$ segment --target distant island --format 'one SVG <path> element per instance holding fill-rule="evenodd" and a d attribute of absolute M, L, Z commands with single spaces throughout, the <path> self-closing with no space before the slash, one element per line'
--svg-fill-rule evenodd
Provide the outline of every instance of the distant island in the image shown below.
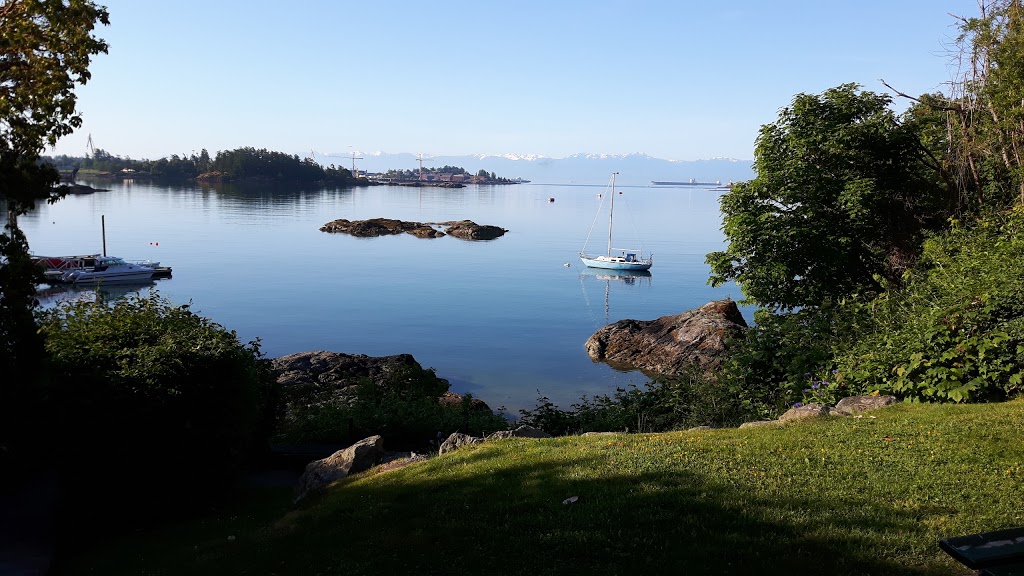
<path fill-rule="evenodd" d="M 80 176 L 125 180 L 148 179 L 168 182 L 184 182 L 193 181 L 203 183 L 238 182 L 253 182 L 326 186 L 368 186 L 384 184 L 414 186 L 461 187 L 467 184 L 499 185 L 524 183 L 529 180 L 500 178 L 494 173 L 482 169 L 472 175 L 462 167 L 452 166 L 414 170 L 393 169 L 379 174 L 359 173 L 358 169 L 351 170 L 331 164 L 325 167 L 314 160 L 271 150 L 245 147 L 219 152 L 212 158 L 206 149 L 190 155 L 174 155 L 156 160 L 139 160 L 112 155 L 101 149 L 95 149 L 87 157 L 74 157 L 63 155 L 41 158 L 57 167 L 64 182 L 74 182 Z"/>
<path fill-rule="evenodd" d="M 475 174 L 471 174 L 462 167 L 446 165 L 440 168 L 422 168 L 418 170 L 407 170 L 393 169 L 379 174 L 366 174 L 367 179 L 382 184 L 421 186 L 461 187 L 467 184 L 499 185 L 528 183 L 529 181 L 521 178 L 511 179 L 498 177 L 495 173 L 482 169 Z"/>

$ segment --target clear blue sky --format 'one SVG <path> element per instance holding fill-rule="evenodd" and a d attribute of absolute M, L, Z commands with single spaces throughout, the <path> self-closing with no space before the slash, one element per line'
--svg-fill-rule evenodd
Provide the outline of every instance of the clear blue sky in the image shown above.
<path fill-rule="evenodd" d="M 940 90 L 954 75 L 948 52 L 957 33 L 951 14 L 976 16 L 977 0 L 739 0 L 716 2 L 685 0 L 494 1 L 462 0 L 427 2 L 381 0 L 327 1 L 96 0 L 109 8 L 111 25 L 98 30 L 111 49 L 94 60 L 92 82 L 78 90 L 83 127 L 59 143 L 54 152 L 83 156 L 90 133 L 96 146 L 117 155 L 143 159 L 252 146 L 298 154 L 384 151 L 433 154 L 539 154 L 558 158 L 581 152 L 618 154 L 638 152 L 678 161 L 722 157 L 751 159 L 758 126 L 772 121 L 797 92 L 814 93 L 849 81 L 883 93 L 882 78 L 911 95 Z"/>

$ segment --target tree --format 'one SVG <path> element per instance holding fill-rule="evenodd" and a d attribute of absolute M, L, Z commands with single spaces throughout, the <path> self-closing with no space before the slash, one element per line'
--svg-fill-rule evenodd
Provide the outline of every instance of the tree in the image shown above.
<path fill-rule="evenodd" d="M 62 194 L 56 169 L 38 162 L 43 149 L 81 125 L 81 119 L 75 108 L 75 86 L 89 81 L 88 66 L 93 56 L 107 50 L 106 43 L 92 35 L 97 23 L 108 24 L 108 11 L 86 0 L 0 0 L 0 171 L 0 204 L 6 205 L 7 223 L 0 237 L 0 260 L 8 262 L 0 272 L 0 373 L 4 374 L 0 388 L 0 450 L 12 447 L 12 440 L 32 437 L 19 427 L 33 417 L 23 403 L 39 394 L 30 375 L 40 373 L 40 363 L 45 354 L 33 320 L 35 271 L 29 259 L 27 240 L 17 228 L 16 217 L 32 209 L 39 200 L 56 201 Z"/>
<path fill-rule="evenodd" d="M 861 291 L 877 291 L 888 283 L 898 283 L 904 271 L 914 263 L 923 231 L 942 223 L 944 196 L 936 164 L 921 144 L 913 124 L 903 124 L 889 108 L 890 97 L 860 90 L 856 84 L 845 84 L 818 95 L 798 94 L 774 123 L 762 126 L 755 147 L 755 180 L 739 184 L 722 198 L 723 228 L 729 242 L 727 249 L 706 256 L 712 270 L 711 283 L 716 286 L 732 280 L 738 282 L 750 302 L 771 308 L 788 310 L 824 304 Z"/>
<path fill-rule="evenodd" d="M 979 206 L 997 201 L 1003 205 L 1014 198 L 1024 204 L 1024 11 L 1019 0 L 981 0 L 979 18 L 961 18 L 959 42 L 966 65 L 961 66 L 962 74 L 953 85 L 949 109 L 949 125 L 958 145 L 952 149 L 965 184 L 974 193 L 972 198 Z"/>
<path fill-rule="evenodd" d="M 107 52 L 107 44 L 92 34 L 97 23 L 110 24 L 107 11 L 87 0 L 0 0 L 0 72 L 0 139 L 5 140 L 15 154 L 40 154 L 46 144 L 54 145 L 58 139 L 81 125 L 81 117 L 76 111 L 75 85 L 86 83 L 91 77 L 88 68 L 93 55 Z"/>

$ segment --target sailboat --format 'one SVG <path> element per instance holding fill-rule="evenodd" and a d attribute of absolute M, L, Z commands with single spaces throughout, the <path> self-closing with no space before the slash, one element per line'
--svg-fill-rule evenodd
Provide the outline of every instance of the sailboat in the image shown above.
<path fill-rule="evenodd" d="M 583 249 L 580 253 L 580 259 L 587 267 L 612 270 L 645 271 L 651 268 L 654 256 L 649 254 L 645 260 L 640 250 L 632 249 L 612 248 L 612 240 L 615 196 L 615 176 L 619 173 L 615 172 L 611 177 L 611 203 L 609 213 L 608 238 L 606 254 L 597 256 L 587 256 L 586 251 L 586 241 Z M 613 256 L 612 251 L 620 253 Z"/>

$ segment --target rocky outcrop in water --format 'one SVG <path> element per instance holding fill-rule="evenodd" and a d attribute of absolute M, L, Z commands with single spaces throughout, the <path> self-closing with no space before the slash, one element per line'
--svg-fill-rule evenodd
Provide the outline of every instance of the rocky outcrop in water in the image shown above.
<path fill-rule="evenodd" d="M 439 223 L 443 226 L 447 226 L 446 232 L 450 235 L 459 238 L 467 240 L 491 240 L 502 236 L 507 230 L 496 226 L 488 225 L 479 225 L 469 220 L 454 221 Z"/>
<path fill-rule="evenodd" d="M 359 237 L 374 237 L 407 233 L 422 237 L 432 238 L 445 235 L 444 233 L 433 228 L 427 224 L 416 222 L 409 222 L 392 219 L 380 218 L 366 220 L 352 221 L 345 219 L 339 219 L 329 222 L 320 228 L 321 231 L 333 233 L 343 233 Z"/>
<path fill-rule="evenodd" d="M 679 376 L 692 367 L 707 373 L 720 367 L 726 355 L 730 341 L 744 336 L 747 325 L 734 301 L 728 299 L 708 303 L 694 310 L 673 316 L 666 316 L 650 321 L 626 319 L 603 327 L 587 340 L 586 349 L 591 358 L 617 367 L 640 370 L 649 375 Z"/>
<path fill-rule="evenodd" d="M 324 232 L 348 234 L 359 237 L 374 237 L 407 233 L 422 238 L 433 238 L 442 237 L 448 234 L 465 240 L 489 240 L 502 236 L 507 230 L 496 226 L 486 225 L 479 225 L 469 220 L 434 223 L 424 223 L 382 218 L 352 221 L 345 219 L 338 219 L 327 223 L 319 229 Z M 438 227 L 446 229 L 441 231 Z"/>

